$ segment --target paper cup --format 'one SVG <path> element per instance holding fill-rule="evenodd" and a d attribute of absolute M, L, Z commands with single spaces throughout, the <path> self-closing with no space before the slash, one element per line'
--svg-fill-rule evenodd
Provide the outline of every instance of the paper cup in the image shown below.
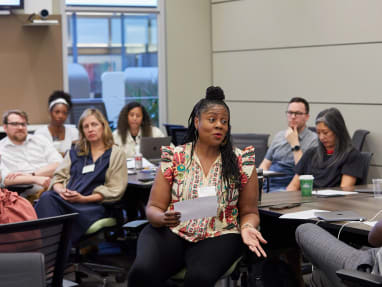
<path fill-rule="evenodd" d="M 300 183 L 301 195 L 304 196 L 310 196 L 312 195 L 313 183 L 314 177 L 311 175 L 301 175 L 300 177 L 299 175 Z"/>

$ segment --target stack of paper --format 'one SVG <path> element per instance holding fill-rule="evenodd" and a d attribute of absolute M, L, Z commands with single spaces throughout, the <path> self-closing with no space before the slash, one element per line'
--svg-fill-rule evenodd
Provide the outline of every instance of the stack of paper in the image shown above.
<path fill-rule="evenodd" d="M 357 192 L 353 192 L 337 190 L 316 190 L 311 192 L 313 193 L 311 194 L 324 197 L 341 196 L 349 195 L 353 194 L 357 194 Z"/>

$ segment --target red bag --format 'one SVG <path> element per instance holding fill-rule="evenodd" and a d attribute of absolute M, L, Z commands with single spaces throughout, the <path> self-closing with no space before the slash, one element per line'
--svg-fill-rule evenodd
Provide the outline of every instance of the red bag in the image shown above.
<path fill-rule="evenodd" d="M 33 207 L 29 201 L 24 198 L 20 196 L 15 192 L 12 192 L 6 189 L 0 189 L 0 224 L 12 223 L 16 222 L 32 220 L 38 219 L 36 213 Z"/>
<path fill-rule="evenodd" d="M 0 224 L 5 224 L 23 221 L 36 220 L 37 218 L 36 212 L 30 202 L 16 193 L 17 192 L 12 192 L 6 189 L 0 189 Z M 41 234 L 40 230 L 24 231 L 21 230 L 17 232 L 0 234 L 0 252 L 26 252 L 32 250 L 38 250 L 41 246 Z"/>

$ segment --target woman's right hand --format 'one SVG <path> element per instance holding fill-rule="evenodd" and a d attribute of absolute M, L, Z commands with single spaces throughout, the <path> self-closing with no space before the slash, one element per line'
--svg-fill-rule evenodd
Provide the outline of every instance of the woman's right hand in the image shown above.
<path fill-rule="evenodd" d="M 174 227 L 180 224 L 180 219 L 181 215 L 180 212 L 174 211 L 165 211 L 161 217 L 161 221 L 160 225 L 163 226 L 170 227 Z"/>

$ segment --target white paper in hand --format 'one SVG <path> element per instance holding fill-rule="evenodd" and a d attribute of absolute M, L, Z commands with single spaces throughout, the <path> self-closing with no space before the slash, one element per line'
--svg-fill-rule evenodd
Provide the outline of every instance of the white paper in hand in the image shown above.
<path fill-rule="evenodd" d="M 217 201 L 217 196 L 210 196 L 200 197 L 195 199 L 178 202 L 174 204 L 174 210 L 181 213 L 180 221 L 186 221 L 192 219 L 197 219 L 206 217 L 210 217 L 217 216 L 217 210 L 218 206 Z"/>

